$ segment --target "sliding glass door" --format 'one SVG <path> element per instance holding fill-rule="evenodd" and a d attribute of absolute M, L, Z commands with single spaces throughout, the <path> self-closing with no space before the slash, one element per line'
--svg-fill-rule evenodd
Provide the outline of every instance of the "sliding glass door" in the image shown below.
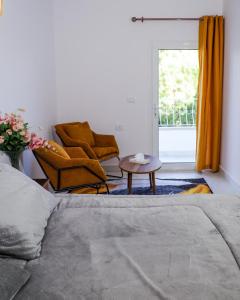
<path fill-rule="evenodd" d="M 198 76 L 198 50 L 194 49 L 157 49 L 157 85 L 154 87 L 157 88 L 157 95 L 154 110 L 155 132 L 154 142 L 155 140 L 155 151 L 162 161 L 168 163 L 176 163 L 195 162 L 196 127 L 196 107 Z"/>

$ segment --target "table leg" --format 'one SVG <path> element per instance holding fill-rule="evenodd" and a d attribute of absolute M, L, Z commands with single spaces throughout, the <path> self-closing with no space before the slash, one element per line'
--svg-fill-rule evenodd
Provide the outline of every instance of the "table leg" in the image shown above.
<path fill-rule="evenodd" d="M 155 179 L 155 172 L 152 172 L 152 180 L 153 190 L 153 194 L 157 193 L 156 192 L 156 188 Z"/>
<path fill-rule="evenodd" d="M 150 188 L 151 190 L 153 186 L 152 179 L 152 173 L 149 173 L 149 180 L 150 184 Z"/>
<path fill-rule="evenodd" d="M 131 194 L 132 192 L 132 173 L 128 173 L 128 194 Z"/>

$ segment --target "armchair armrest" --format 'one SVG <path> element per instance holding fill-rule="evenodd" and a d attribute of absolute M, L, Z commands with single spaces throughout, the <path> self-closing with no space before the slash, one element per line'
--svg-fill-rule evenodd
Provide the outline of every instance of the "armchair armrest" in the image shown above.
<path fill-rule="evenodd" d="M 110 135 L 98 134 L 94 132 L 93 133 L 94 137 L 96 145 L 96 146 L 103 147 L 115 147 L 119 153 L 118 145 L 114 136 L 115 135 Z"/>
<path fill-rule="evenodd" d="M 80 159 L 82 160 L 81 164 L 87 169 L 93 172 L 94 173 L 103 180 L 106 181 L 108 179 L 105 172 L 100 163 L 98 160 L 90 159 Z"/>
<path fill-rule="evenodd" d="M 59 170 L 62 171 L 66 171 L 72 168 L 84 168 L 89 170 L 95 174 L 100 178 L 105 181 L 107 180 L 107 177 L 104 170 L 103 169 L 98 160 L 91 159 L 87 158 L 74 158 L 72 159 L 71 159 L 67 162 L 65 162 L 63 167 Z"/>
<path fill-rule="evenodd" d="M 87 158 L 77 158 L 67 159 L 53 153 L 53 152 L 49 151 L 46 149 L 41 148 L 41 149 L 34 150 L 37 156 L 43 160 L 55 169 L 61 171 L 66 171 L 72 168 L 84 168 L 89 170 L 94 173 L 103 180 L 107 180 L 107 177 L 105 173 L 98 160 L 91 159 Z"/>

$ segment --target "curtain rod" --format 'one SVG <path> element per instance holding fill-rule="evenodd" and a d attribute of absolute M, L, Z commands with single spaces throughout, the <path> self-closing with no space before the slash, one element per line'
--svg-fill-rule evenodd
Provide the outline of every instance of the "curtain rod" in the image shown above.
<path fill-rule="evenodd" d="M 146 17 L 148 18 L 142 17 L 133 17 L 131 18 L 132 22 L 142 21 L 140 22 L 149 21 L 198 21 L 202 19 L 203 18 L 150 18 Z"/>

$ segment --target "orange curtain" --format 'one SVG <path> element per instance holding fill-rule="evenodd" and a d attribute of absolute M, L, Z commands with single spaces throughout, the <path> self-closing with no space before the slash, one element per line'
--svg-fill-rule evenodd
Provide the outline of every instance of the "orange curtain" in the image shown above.
<path fill-rule="evenodd" d="M 199 28 L 199 76 L 198 95 L 197 112 L 196 125 L 197 129 L 196 152 L 196 169 L 199 171 L 206 169 L 210 169 L 215 172 L 219 170 L 220 158 L 221 132 L 222 101 L 223 83 L 223 60 L 224 38 L 224 20 L 222 16 L 205 16 L 200 19 Z"/>

